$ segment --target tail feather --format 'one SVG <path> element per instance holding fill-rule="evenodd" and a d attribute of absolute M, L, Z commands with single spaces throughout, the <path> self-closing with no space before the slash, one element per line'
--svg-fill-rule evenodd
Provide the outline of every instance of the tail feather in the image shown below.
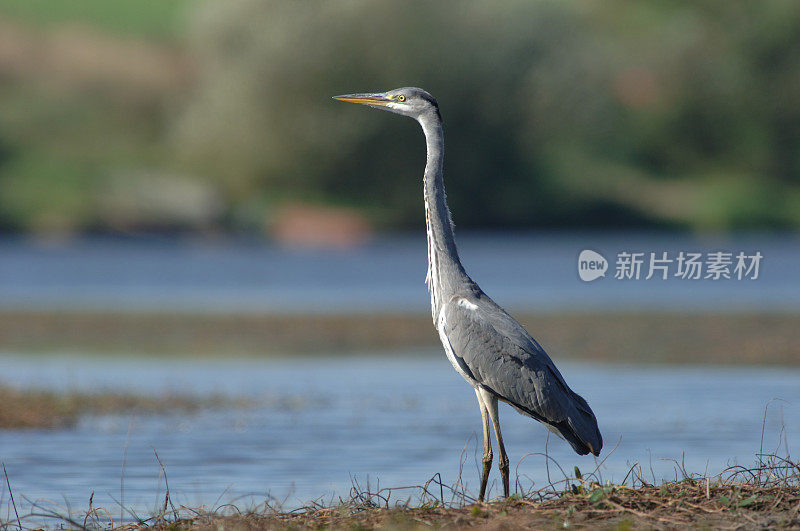
<path fill-rule="evenodd" d="M 578 395 L 574 394 L 575 403 L 572 411 L 565 420 L 553 425 L 563 437 L 579 455 L 585 455 L 589 453 L 599 457 L 603 445 L 602 436 L 599 430 L 596 418 L 594 414 L 586 401 Z"/>

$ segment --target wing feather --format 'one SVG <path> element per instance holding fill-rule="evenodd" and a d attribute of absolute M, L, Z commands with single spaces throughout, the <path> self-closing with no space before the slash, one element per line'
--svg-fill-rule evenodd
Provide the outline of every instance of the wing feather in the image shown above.
<path fill-rule="evenodd" d="M 602 442 L 594 415 L 585 400 L 570 389 L 563 377 L 545 351 L 518 322 L 483 293 L 479 292 L 468 296 L 454 296 L 443 308 L 444 333 L 459 364 L 464 365 L 477 383 L 520 411 L 556 428 L 580 453 L 599 452 Z"/>

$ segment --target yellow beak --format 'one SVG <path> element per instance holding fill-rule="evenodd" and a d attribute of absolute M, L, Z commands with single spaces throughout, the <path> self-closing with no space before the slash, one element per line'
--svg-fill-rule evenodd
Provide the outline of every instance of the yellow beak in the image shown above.
<path fill-rule="evenodd" d="M 373 94 L 364 93 L 362 94 L 350 94 L 335 96 L 332 98 L 339 101 L 375 106 L 385 106 L 392 101 L 389 97 L 382 93 L 371 93 Z"/>

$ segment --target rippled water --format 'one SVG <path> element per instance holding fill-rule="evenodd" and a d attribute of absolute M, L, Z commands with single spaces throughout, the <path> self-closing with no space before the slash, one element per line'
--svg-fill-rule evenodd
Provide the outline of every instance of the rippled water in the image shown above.
<path fill-rule="evenodd" d="M 85 418 L 75 428 L 55 431 L 0 431 L 0 458 L 5 464 L 19 506 L 41 498 L 85 510 L 94 491 L 94 506 L 105 506 L 118 513 L 115 499 L 145 515 L 163 500 L 164 485 L 154 448 L 165 466 L 173 500 L 191 506 L 233 501 L 245 506 L 273 495 L 288 507 L 349 492 L 353 476 L 363 483 L 397 486 L 421 484 L 438 472 L 448 485 L 457 481 L 461 451 L 466 446 L 463 480 L 474 492 L 478 484 L 480 418 L 473 393 L 438 352 L 397 352 L 390 356 L 267 360 L 245 359 L 215 360 L 0 356 L 3 382 L 18 386 L 97 392 L 105 389 L 160 394 L 173 392 L 255 398 L 260 406 L 250 409 L 146 417 L 125 415 Z M 800 369 L 781 369 L 559 364 L 570 385 L 588 399 L 597 415 L 605 439 L 604 458 L 618 445 L 600 468 L 603 478 L 620 481 L 635 461 L 656 478 L 675 478 L 674 459 L 684 460 L 688 471 L 714 473 L 733 463 L 751 464 L 760 445 L 765 404 L 777 397 L 787 402 L 773 402 L 766 417 L 765 450 L 775 450 L 784 424 L 790 452 L 800 438 Z M 548 480 L 543 457 L 529 452 L 544 452 L 547 432 L 541 425 L 501 405 L 501 420 L 513 470 L 525 485 L 542 485 Z M 549 454 L 569 472 L 577 464 L 585 473 L 595 468 L 595 458 L 576 456 L 565 442 L 550 437 Z M 8 516 L 8 496 L 0 496 L 1 515 Z M 124 461 L 124 492 L 120 485 Z"/>
<path fill-rule="evenodd" d="M 427 265 L 424 231 L 407 236 L 383 237 L 368 245 L 351 249 L 295 249 L 275 246 L 262 242 L 197 242 L 177 240 L 81 240 L 61 245 L 43 245 L 32 241 L 0 239 L 0 308 L 82 308 L 122 310 L 285 311 L 315 312 L 356 311 L 428 311 L 428 296 L 423 282 Z M 518 310 L 652 309 L 763 310 L 800 310 L 800 238 L 792 235 L 738 235 L 730 237 L 701 237 L 671 234 L 600 234 L 582 233 L 474 234 L 459 232 L 457 238 L 462 259 L 470 275 L 501 305 Z M 758 280 L 685 280 L 673 277 L 644 280 L 649 266 L 645 265 L 640 280 L 618 280 L 614 278 L 616 255 L 621 252 L 664 253 L 673 258 L 681 251 L 706 253 L 718 251 L 763 255 Z M 606 277 L 586 284 L 577 277 L 577 257 L 584 248 L 601 252 L 611 262 Z"/>

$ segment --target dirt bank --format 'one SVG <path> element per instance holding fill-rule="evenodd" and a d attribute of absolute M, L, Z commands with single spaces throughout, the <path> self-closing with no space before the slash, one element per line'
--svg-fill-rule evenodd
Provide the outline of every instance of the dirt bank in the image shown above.
<path fill-rule="evenodd" d="M 0 351 L 34 352 L 69 351 L 102 353 L 167 354 L 198 356 L 336 354 L 395 352 L 399 349 L 429 349 L 433 355 L 441 348 L 429 315 L 388 314 L 313 315 L 221 314 L 166 314 L 87 312 L 17 312 L 0 310 Z M 580 314 L 515 314 L 555 360 L 576 359 L 596 361 L 682 363 L 800 365 L 800 330 L 797 314 L 603 313 Z"/>

